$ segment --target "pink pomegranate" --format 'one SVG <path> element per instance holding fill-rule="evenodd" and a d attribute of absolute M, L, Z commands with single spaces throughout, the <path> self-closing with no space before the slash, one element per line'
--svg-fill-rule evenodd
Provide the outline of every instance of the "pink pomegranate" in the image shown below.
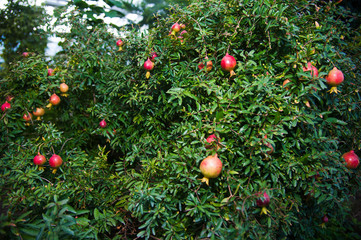
<path fill-rule="evenodd" d="M 215 178 L 219 176 L 222 170 L 222 163 L 220 159 L 218 157 L 216 153 L 215 155 L 211 156 L 209 156 L 203 160 L 202 161 L 200 165 L 200 170 L 201 172 L 204 176 L 201 180 L 207 184 L 208 186 L 209 184 L 209 179 L 211 178 Z"/>
<path fill-rule="evenodd" d="M 341 84 L 344 80 L 344 76 L 342 72 L 335 67 L 329 72 L 328 76 L 324 79 L 326 79 L 326 83 L 332 87 L 330 91 L 329 91 L 330 93 L 335 92 L 336 94 L 340 91 L 337 90 L 337 86 Z"/>
<path fill-rule="evenodd" d="M 4 113 L 6 110 L 11 108 L 11 104 L 6 101 L 3 105 L 2 103 L 1 109 Z"/>
<path fill-rule="evenodd" d="M 151 61 L 149 57 L 147 61 L 145 61 L 144 65 L 144 69 L 147 70 L 146 77 L 148 80 L 150 76 L 150 72 L 154 67 L 154 62 Z"/>
<path fill-rule="evenodd" d="M 236 66 L 236 62 L 235 58 L 227 53 L 226 54 L 222 59 L 221 62 L 221 66 L 223 70 L 230 72 L 230 73 L 231 78 L 234 74 L 235 75 L 234 69 Z"/>

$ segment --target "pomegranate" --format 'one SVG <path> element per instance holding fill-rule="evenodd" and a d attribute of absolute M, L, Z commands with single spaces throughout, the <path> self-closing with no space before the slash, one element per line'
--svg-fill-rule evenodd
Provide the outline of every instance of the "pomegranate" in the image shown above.
<path fill-rule="evenodd" d="M 66 93 L 67 92 L 69 88 L 67 84 L 65 83 L 61 83 L 59 87 L 61 92 L 64 93 Z"/>
<path fill-rule="evenodd" d="M 303 67 L 303 71 L 306 72 L 310 71 L 311 73 L 311 75 L 314 79 L 314 77 L 318 77 L 318 70 L 317 68 L 313 66 L 311 62 L 308 62 L 307 65 L 307 67 Z"/>
<path fill-rule="evenodd" d="M 206 68 L 207 72 L 211 71 L 211 70 L 213 66 L 213 65 L 212 61 L 207 61 L 206 64 Z M 201 71 L 204 67 L 205 66 L 203 62 L 200 62 L 198 66 L 198 67 Z M 208 57 L 205 57 L 205 60 L 208 60 Z"/>
<path fill-rule="evenodd" d="M 200 165 L 200 169 L 201 173 L 205 176 L 200 180 L 208 185 L 209 185 L 209 179 L 211 178 L 215 178 L 219 176 L 222 170 L 222 164 L 221 160 L 217 157 L 217 154 L 216 154 L 212 156 L 209 156 L 203 160 L 202 161 Z"/>
<path fill-rule="evenodd" d="M 53 154 L 51 158 L 49 159 L 49 163 L 50 167 L 55 168 L 55 169 L 61 166 L 63 161 L 62 162 L 62 158 L 59 155 Z"/>
<path fill-rule="evenodd" d="M 30 113 L 26 114 L 26 112 L 23 116 L 23 119 L 26 121 L 30 121 L 32 118 L 32 114 Z"/>
<path fill-rule="evenodd" d="M 328 215 L 324 215 L 322 218 L 322 221 L 325 223 L 327 223 L 329 220 L 327 216 Z"/>
<path fill-rule="evenodd" d="M 284 89 L 285 88 L 288 92 L 289 88 L 284 86 L 292 81 L 288 80 L 290 79 L 286 79 L 283 83 L 282 85 Z"/>
<path fill-rule="evenodd" d="M 352 150 L 348 152 L 343 154 L 342 156 L 343 158 L 346 162 L 346 167 L 349 169 L 353 169 L 357 168 L 357 167 L 359 164 L 359 158 L 354 152 L 354 150 Z"/>
<path fill-rule="evenodd" d="M 46 158 L 38 152 L 38 155 L 35 156 L 33 160 L 34 164 L 37 165 L 41 166 L 42 165 L 46 162 Z"/>
<path fill-rule="evenodd" d="M 147 61 L 145 61 L 144 65 L 144 69 L 147 70 L 146 76 L 147 80 L 150 76 L 150 71 L 154 68 L 154 64 L 150 59 L 149 57 Z"/>
<path fill-rule="evenodd" d="M 174 23 L 176 24 L 173 24 L 171 28 L 171 32 L 170 35 L 175 36 L 176 33 L 180 31 L 181 27 L 178 23 Z"/>
<path fill-rule="evenodd" d="M 37 110 L 33 111 L 33 115 L 37 117 L 37 120 L 40 120 L 40 117 L 44 115 L 45 114 L 45 110 L 42 108 L 37 108 L 35 109 Z"/>
<path fill-rule="evenodd" d="M 106 121 L 103 119 L 99 124 L 99 125 L 101 128 L 105 128 L 107 125 Z"/>
<path fill-rule="evenodd" d="M 267 210 L 266 206 L 268 206 L 270 202 L 270 198 L 268 194 L 265 192 L 263 192 L 263 194 L 259 192 L 255 195 L 262 197 L 258 199 L 257 200 L 256 202 L 257 206 L 262 207 L 261 214 L 268 214 L 269 211 Z"/>
<path fill-rule="evenodd" d="M 60 103 L 60 99 L 59 96 L 58 96 L 54 93 L 50 98 L 49 100 L 50 104 L 54 105 L 58 105 Z"/>
<path fill-rule="evenodd" d="M 29 53 L 27 52 L 23 52 L 22 55 L 24 57 L 28 57 L 29 55 Z"/>
<path fill-rule="evenodd" d="M 199 70 L 202 70 L 204 67 L 205 66 L 204 63 L 200 62 L 198 66 Z"/>
<path fill-rule="evenodd" d="M 274 147 L 272 146 L 273 145 L 268 142 L 267 142 L 263 144 L 269 148 L 271 149 L 266 152 L 268 154 L 272 154 L 274 151 Z M 264 139 L 267 139 L 267 135 L 266 136 L 265 134 Z"/>
<path fill-rule="evenodd" d="M 6 101 L 3 105 L 2 103 L 1 109 L 4 113 L 6 110 L 11 108 L 11 104 Z"/>
<path fill-rule="evenodd" d="M 124 44 L 122 40 L 120 38 L 116 43 L 116 44 L 119 48 L 118 51 L 121 51 L 122 49 L 123 44 Z"/>
<path fill-rule="evenodd" d="M 185 24 L 180 24 L 180 27 L 183 29 L 185 29 L 186 25 L 185 27 Z"/>
<path fill-rule="evenodd" d="M 152 52 L 151 55 L 150 61 L 151 60 L 153 62 L 155 62 L 155 58 L 159 57 L 158 56 L 156 52 Z"/>
<path fill-rule="evenodd" d="M 209 144 L 210 143 L 216 140 L 217 138 L 215 134 L 211 134 L 213 135 L 208 136 L 206 140 Z"/>
<path fill-rule="evenodd" d="M 325 78 L 328 85 L 332 86 L 331 90 L 329 91 L 330 93 L 335 92 L 336 94 L 340 91 L 337 90 L 337 86 L 341 84 L 344 80 L 344 76 L 342 72 L 335 67 L 329 72 L 329 73 L 327 77 Z"/>
<path fill-rule="evenodd" d="M 54 74 L 54 70 L 52 68 L 48 68 L 47 71 L 48 72 L 48 76 L 53 76 Z"/>
<path fill-rule="evenodd" d="M 8 95 L 6 98 L 6 100 L 7 102 L 11 102 L 14 98 L 14 96 Z"/>
<path fill-rule="evenodd" d="M 236 74 L 235 73 L 233 69 L 234 69 L 236 65 L 236 61 L 235 58 L 227 53 L 226 54 L 221 61 L 221 66 L 223 70 L 230 72 L 230 75 L 231 77 Z"/>

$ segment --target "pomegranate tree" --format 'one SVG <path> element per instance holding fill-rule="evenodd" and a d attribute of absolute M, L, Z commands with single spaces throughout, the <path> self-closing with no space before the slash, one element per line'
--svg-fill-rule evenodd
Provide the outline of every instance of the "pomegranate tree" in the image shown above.
<path fill-rule="evenodd" d="M 326 79 L 326 83 L 331 86 L 331 89 L 328 91 L 331 93 L 333 92 L 337 94 L 339 91 L 337 90 L 337 86 L 341 84 L 344 80 L 344 76 L 342 72 L 335 67 L 328 73 L 328 76 L 324 79 Z"/>
<path fill-rule="evenodd" d="M 343 154 L 342 156 L 343 158 L 346 162 L 346 167 L 349 169 L 354 169 L 358 167 L 359 163 L 359 158 L 354 152 L 354 150 L 352 150 L 348 152 Z"/>
<path fill-rule="evenodd" d="M 124 43 L 123 42 L 120 38 L 119 40 L 117 40 L 116 44 L 119 48 L 118 51 L 122 51 L 122 47 Z"/>
<path fill-rule="evenodd" d="M 260 197 L 256 202 L 257 206 L 262 207 L 261 214 L 268 214 L 269 210 L 267 210 L 266 206 L 268 206 L 270 202 L 270 198 L 268 194 L 265 192 L 261 193 L 257 193 L 256 195 Z"/>
<path fill-rule="evenodd" d="M 3 105 L 2 103 L 1 109 L 4 113 L 6 110 L 11 108 L 11 104 L 6 101 Z"/>
<path fill-rule="evenodd" d="M 147 61 L 145 61 L 144 65 L 144 69 L 147 70 L 146 77 L 148 80 L 150 76 L 150 72 L 154 67 L 154 62 L 151 61 L 149 57 Z"/>
<path fill-rule="evenodd" d="M 234 74 L 235 75 L 234 69 L 236 66 L 236 62 L 235 58 L 227 53 L 226 54 L 223 58 L 222 57 L 221 64 L 222 69 L 230 73 L 231 78 Z"/>
<path fill-rule="evenodd" d="M 201 173 L 205 176 L 200 180 L 208 185 L 209 185 L 209 179 L 211 178 L 215 178 L 219 176 L 222 170 L 222 163 L 220 159 L 218 158 L 217 154 L 209 156 L 203 160 L 202 161 L 200 165 L 200 169 Z"/>
<path fill-rule="evenodd" d="M 105 128 L 107 125 L 106 121 L 105 120 L 104 118 L 99 124 L 99 125 L 101 128 Z"/>

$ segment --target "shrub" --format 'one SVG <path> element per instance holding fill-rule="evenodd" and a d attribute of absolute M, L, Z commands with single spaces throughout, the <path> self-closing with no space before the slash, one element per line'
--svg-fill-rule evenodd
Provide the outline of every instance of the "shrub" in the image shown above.
<path fill-rule="evenodd" d="M 145 34 L 134 31 L 124 32 L 122 51 L 118 51 L 117 40 L 103 24 L 89 29 L 77 15 L 77 10 L 59 15 L 59 23 L 71 26 L 70 33 L 58 33 L 64 40 L 61 44 L 64 50 L 50 61 L 39 54 L 13 64 L 9 75 L 1 81 L 1 94 L 14 96 L 10 109 L 3 113 L 1 129 L 1 185 L 3 208 L 7 211 L 5 229 L 11 229 L 12 234 L 26 236 L 73 236 L 70 238 L 143 238 L 160 237 L 167 239 L 209 238 L 214 239 L 306 239 L 327 237 L 336 238 L 341 234 L 357 238 L 357 233 L 350 233 L 349 212 L 349 200 L 359 189 L 360 169 L 348 170 L 340 156 L 352 149 L 360 156 L 360 138 L 359 77 L 357 49 L 347 44 L 358 38 L 360 32 L 351 31 L 350 23 L 357 18 L 334 2 L 312 1 L 211 1 L 197 1 L 184 9 L 175 8 L 172 15 L 165 19 L 158 19 L 157 26 Z M 223 165 L 221 176 L 209 180 L 209 186 L 201 181 L 200 161 L 216 152 Z M 25 126 L 22 116 L 37 107 L 45 107 L 52 93 L 60 94 L 61 103 L 47 110 L 41 120 L 32 120 L 30 126 Z M 45 170 L 40 170 L 31 162 L 39 151 L 49 159 L 54 153 L 62 157 L 64 163 L 54 174 L 45 163 Z M 334 66 L 343 72 L 345 80 L 338 88 L 340 93 L 329 93 L 325 78 Z M 226 52 L 237 60 L 234 77 L 222 70 L 220 63 Z M 143 65 L 154 51 L 158 56 L 148 79 Z M 256 205 L 265 191 L 271 199 L 265 210 Z M 170 33 L 171 26 L 177 22 L 185 25 L 185 32 Z M 58 89 L 63 80 L 69 87 L 68 96 L 62 96 Z M 212 70 L 198 69 L 198 63 L 212 61 Z M 309 62 L 318 69 L 318 78 L 306 70 Z M 55 76 L 47 76 L 47 67 L 55 68 Z M 215 133 L 215 141 L 208 143 L 206 138 Z M 105 128 L 98 127 L 103 118 L 107 124 Z M 322 225 L 324 215 L 328 216 L 329 222 Z M 290 81 L 286 86 L 281 86 L 286 79 Z"/>

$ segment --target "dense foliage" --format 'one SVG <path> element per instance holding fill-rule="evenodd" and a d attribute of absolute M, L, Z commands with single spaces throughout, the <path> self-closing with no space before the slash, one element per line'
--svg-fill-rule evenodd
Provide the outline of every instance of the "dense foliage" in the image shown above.
<path fill-rule="evenodd" d="M 359 238 L 350 213 L 351 200 L 360 188 L 360 168 L 348 169 L 341 155 L 352 150 L 361 157 L 360 112 L 360 79 L 359 60 L 360 27 L 350 24 L 360 18 L 331 1 L 226 1 L 196 1 L 185 9 L 177 8 L 167 19 L 157 19 L 157 25 L 145 35 L 136 31 L 124 32 L 122 51 L 118 51 L 117 40 L 104 25 L 87 26 L 77 10 L 59 15 L 58 23 L 72 27 L 69 33 L 56 33 L 63 38 L 63 51 L 49 61 L 40 54 L 13 63 L 9 73 L 0 83 L 3 102 L 7 96 L 12 95 L 11 108 L 2 113 L 0 129 L 1 192 L 2 212 L 1 234 L 26 239 L 79 239 L 83 238 L 116 239 L 152 238 L 173 239 L 319 239 Z M 223 166 L 221 174 L 205 183 L 199 167 L 203 159 L 216 153 Z M 338 86 L 339 93 L 330 93 L 325 77 L 335 66 L 344 73 L 344 82 Z M 234 77 L 221 69 L 221 60 L 227 53 L 237 60 Z M 40 107 L 47 109 L 39 120 L 24 121 L 22 116 Z M 59 155 L 64 162 L 55 172 L 47 162 L 53 154 Z M 158 54 L 148 79 L 143 65 L 154 53 Z M 46 157 L 45 170 L 33 164 L 33 158 L 39 153 Z M 62 99 L 58 105 L 46 108 L 54 92 Z M 312 76 L 310 71 L 305 71 L 308 62 L 318 69 L 319 76 Z M 177 22 L 184 25 L 184 30 L 170 32 L 171 26 Z M 59 86 L 63 81 L 70 87 L 68 92 L 60 93 Z M 48 76 L 48 68 L 55 69 L 53 76 Z M 213 61 L 211 70 L 206 61 Z M 198 69 L 201 61 L 206 67 Z M 213 133 L 212 141 L 207 137 Z"/>

